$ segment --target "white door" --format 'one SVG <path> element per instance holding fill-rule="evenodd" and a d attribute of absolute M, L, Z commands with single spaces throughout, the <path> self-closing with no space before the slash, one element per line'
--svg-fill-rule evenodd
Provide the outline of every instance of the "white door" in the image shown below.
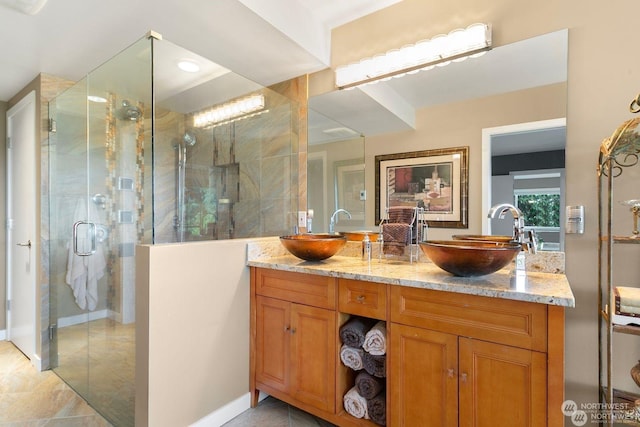
<path fill-rule="evenodd" d="M 36 329 L 35 325 L 37 249 L 36 222 L 36 195 L 40 191 L 35 179 L 36 115 L 35 92 L 31 92 L 7 112 L 7 283 L 8 290 L 7 295 L 7 319 L 8 337 L 34 364 Z"/>

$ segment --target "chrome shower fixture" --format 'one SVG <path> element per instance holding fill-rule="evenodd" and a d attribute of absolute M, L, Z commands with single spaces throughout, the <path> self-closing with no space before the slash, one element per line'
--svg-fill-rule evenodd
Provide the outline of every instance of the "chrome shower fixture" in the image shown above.
<path fill-rule="evenodd" d="M 194 146 L 197 142 L 195 134 L 191 132 L 187 131 L 183 136 L 182 140 L 186 146 Z"/>
<path fill-rule="evenodd" d="M 137 121 L 142 115 L 142 111 L 137 107 L 133 105 L 127 100 L 123 100 L 120 108 L 116 112 L 116 117 L 122 120 Z"/>

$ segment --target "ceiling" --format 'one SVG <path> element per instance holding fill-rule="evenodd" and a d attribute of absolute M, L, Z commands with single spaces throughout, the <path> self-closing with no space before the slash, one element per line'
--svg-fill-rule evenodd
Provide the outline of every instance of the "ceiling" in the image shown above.
<path fill-rule="evenodd" d="M 400 0 L 284 0 L 266 2 L 262 0 L 118 0 L 101 1 L 89 0 L 48 0 L 36 15 L 31 15 L 18 11 L 20 5 L 40 4 L 43 0 L 0 0 L 0 39 L 4 41 L 0 47 L 0 100 L 7 101 L 41 72 L 75 81 L 80 79 L 152 30 L 161 34 L 163 38 L 194 52 L 263 85 L 269 85 L 328 67 L 330 55 L 330 32 L 332 28 L 393 4 Z"/>
<path fill-rule="evenodd" d="M 327 68 L 330 63 L 330 43 L 331 29 L 396 3 L 401 0 L 283 0 L 268 2 L 260 0 L 111 0 L 107 3 L 90 0 L 50 0 L 34 15 L 19 11 L 19 5 L 40 5 L 44 0 L 0 0 L 0 38 L 11 41 L 0 46 L 0 100 L 8 101 L 41 72 L 75 81 L 79 80 L 152 30 L 174 44 L 264 86 Z M 309 107 L 320 114 L 311 113 L 310 132 L 316 129 L 321 138 L 334 139 L 349 135 L 349 129 L 366 136 L 415 129 L 415 110 L 433 105 L 517 90 L 566 80 L 567 32 L 562 31 L 496 48 L 481 57 L 349 91 L 337 91 L 311 98 Z M 172 77 L 168 76 L 161 82 L 169 94 Z"/>

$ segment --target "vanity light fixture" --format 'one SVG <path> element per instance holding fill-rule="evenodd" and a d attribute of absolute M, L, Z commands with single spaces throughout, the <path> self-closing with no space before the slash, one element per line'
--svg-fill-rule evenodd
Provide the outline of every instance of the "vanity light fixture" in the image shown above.
<path fill-rule="evenodd" d="M 219 126 L 233 121 L 250 117 L 267 112 L 265 109 L 265 99 L 263 94 L 255 94 L 242 98 L 238 99 L 219 105 L 208 110 L 194 115 L 194 127 L 200 127 Z"/>
<path fill-rule="evenodd" d="M 424 70 L 431 69 L 435 66 L 443 66 L 452 62 L 458 62 L 470 57 L 480 56 L 490 50 L 492 42 L 490 25 L 481 23 L 471 25 L 464 29 L 457 29 L 445 34 L 438 35 L 430 39 L 421 41 L 368 58 L 363 59 L 358 62 L 338 67 L 335 72 L 336 85 L 338 89 L 346 89 L 374 82 L 383 81 Z"/>

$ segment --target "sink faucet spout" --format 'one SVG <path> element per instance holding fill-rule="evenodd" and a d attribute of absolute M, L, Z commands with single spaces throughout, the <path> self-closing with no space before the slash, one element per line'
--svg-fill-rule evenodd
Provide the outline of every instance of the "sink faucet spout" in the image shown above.
<path fill-rule="evenodd" d="M 499 219 L 504 219 L 506 213 L 511 212 L 514 222 L 513 240 L 522 243 L 530 253 L 536 253 L 537 249 L 537 240 L 533 230 L 525 231 L 525 225 L 524 216 L 521 210 L 512 204 L 504 203 L 491 207 L 488 214 L 488 218 L 495 218 L 497 215 Z"/>
<path fill-rule="evenodd" d="M 499 219 L 504 219 L 506 213 L 511 212 L 514 222 L 513 240 L 520 242 L 522 242 L 524 235 L 524 220 L 523 215 L 519 208 L 513 205 L 507 203 L 503 203 L 491 207 L 488 214 L 488 218 L 496 218 L 496 214 Z"/>
<path fill-rule="evenodd" d="M 347 210 L 340 208 L 335 211 L 332 215 L 330 219 L 329 229 L 329 233 L 334 233 L 335 231 L 335 224 L 339 213 L 343 213 L 346 214 L 349 219 L 351 219 L 351 215 Z"/>

